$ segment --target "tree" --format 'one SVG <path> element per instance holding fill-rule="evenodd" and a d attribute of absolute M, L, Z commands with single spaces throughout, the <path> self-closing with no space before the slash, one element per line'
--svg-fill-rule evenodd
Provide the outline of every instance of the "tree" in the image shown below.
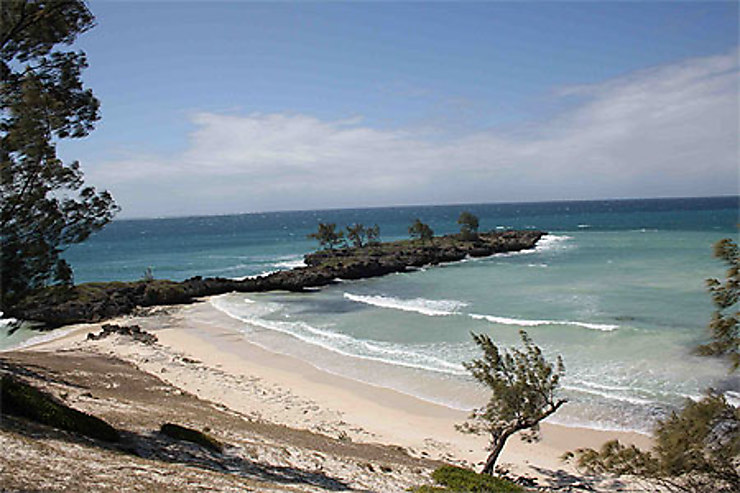
<path fill-rule="evenodd" d="M 478 217 L 467 211 L 462 211 L 456 223 L 459 224 L 462 237 L 466 240 L 472 240 L 477 238 L 478 236 L 479 221 Z"/>
<path fill-rule="evenodd" d="M 61 139 L 86 137 L 99 119 L 99 103 L 90 89 L 83 88 L 81 73 L 87 65 L 85 53 L 60 50 L 58 45 L 69 45 L 81 34 L 94 26 L 94 18 L 83 1 L 41 1 L 4 1 L 0 5 L 2 28 L 0 36 L 0 76 L 2 83 L 0 90 L 0 221 L 0 280 L 1 284 L 0 309 L 6 311 L 29 291 L 50 284 L 72 284 L 72 269 L 60 255 L 69 245 L 83 241 L 110 221 L 118 208 L 108 192 L 99 193 L 92 187 L 85 185 L 79 162 L 64 163 L 57 155 L 56 144 Z"/>
<path fill-rule="evenodd" d="M 380 243 L 380 228 L 377 223 L 372 227 L 366 228 L 367 242 L 370 245 L 376 245 Z"/>
<path fill-rule="evenodd" d="M 316 239 L 322 247 L 332 250 L 341 244 L 344 236 L 342 231 L 336 232 L 336 223 L 319 223 L 317 232 L 308 235 L 308 238 Z"/>
<path fill-rule="evenodd" d="M 347 234 L 347 239 L 351 242 L 354 247 L 358 248 L 362 248 L 365 243 L 367 235 L 367 230 L 361 223 L 356 223 L 350 226 L 346 226 Z"/>
<path fill-rule="evenodd" d="M 728 404 L 722 395 L 711 391 L 699 402 L 689 400 L 679 412 L 674 412 L 667 418 L 659 422 L 654 435 L 655 446 L 652 451 L 644 451 L 634 446 L 626 446 L 615 440 L 607 442 L 598 450 L 585 448 L 564 454 L 564 460 L 575 460 L 577 467 L 587 473 L 631 475 L 656 483 L 672 491 L 699 492 L 740 492 L 740 473 L 737 467 L 737 462 L 740 455 L 740 409 Z"/>
<path fill-rule="evenodd" d="M 727 265 L 726 278 L 723 283 L 713 278 L 706 281 L 715 309 L 708 327 L 712 341 L 697 348 L 699 354 L 725 356 L 731 361 L 734 371 L 740 367 L 740 334 L 738 326 L 740 312 L 733 308 L 740 298 L 740 257 L 737 244 L 730 239 L 726 238 L 714 244 L 714 256 L 720 259 Z"/>
<path fill-rule="evenodd" d="M 457 426 L 458 430 L 465 433 L 482 434 L 490 434 L 489 455 L 481 473 L 493 474 L 496 461 L 508 439 L 517 432 L 524 431 L 523 439 L 530 441 L 539 439 L 539 423 L 554 413 L 567 401 L 563 399 L 556 399 L 555 395 L 565 370 L 562 359 L 558 356 L 555 364 L 549 363 L 525 331 L 519 331 L 525 348 L 501 352 L 489 337 L 483 334 L 472 334 L 476 344 L 483 352 L 483 357 L 463 364 L 476 380 L 491 390 L 492 394 L 487 404 L 483 407 L 473 411 L 467 422 Z"/>
<path fill-rule="evenodd" d="M 408 228 L 408 232 L 412 239 L 418 239 L 423 242 L 432 240 L 434 233 L 433 231 L 427 224 L 423 223 L 417 218 L 413 224 Z"/>

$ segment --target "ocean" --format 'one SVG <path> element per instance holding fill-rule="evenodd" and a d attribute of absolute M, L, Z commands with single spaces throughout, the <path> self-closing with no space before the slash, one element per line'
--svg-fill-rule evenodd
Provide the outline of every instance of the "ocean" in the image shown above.
<path fill-rule="evenodd" d="M 548 232 L 535 250 L 452 263 L 374 279 L 344 282 L 306 293 L 229 294 L 212 299 L 212 306 L 231 317 L 245 338 L 268 349 L 300 358 L 323 370 L 456 408 L 469 409 L 481 403 L 486 395 L 467 374 L 461 363 L 478 355 L 469 333 L 483 331 L 504 347 L 516 344 L 524 328 L 549 358 L 562 355 L 566 368 L 562 392 L 570 401 L 549 421 L 566 425 L 649 432 L 657 421 L 688 398 L 698 399 L 709 386 L 725 393 L 729 400 L 740 406 L 740 381 L 721 360 L 693 356 L 692 349 L 703 340 L 713 308 L 705 287 L 705 278 L 724 276 L 724 265 L 712 256 L 712 244 L 724 237 L 738 238 L 738 197 L 669 199 L 402 207 L 263 213 L 221 216 L 115 221 L 83 244 L 73 246 L 64 254 L 74 267 L 76 282 L 140 279 L 149 267 L 157 278 L 181 280 L 196 275 L 241 278 L 302 265 L 302 255 L 317 247 L 307 236 L 319 222 L 379 224 L 383 241 L 409 237 L 406 230 L 417 216 L 438 234 L 456 232 L 459 212 L 469 210 L 480 218 L 481 230 L 540 229 Z M 0 342 L 3 347 L 28 343 L 32 332 L 20 331 Z"/>

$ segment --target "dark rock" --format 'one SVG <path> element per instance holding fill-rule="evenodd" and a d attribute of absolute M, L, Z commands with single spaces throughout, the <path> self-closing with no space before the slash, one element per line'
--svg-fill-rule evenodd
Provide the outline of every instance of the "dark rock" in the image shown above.
<path fill-rule="evenodd" d="M 123 326 L 111 324 L 105 324 L 101 326 L 102 331 L 98 334 L 88 333 L 87 340 L 100 340 L 114 334 L 129 336 L 136 340 L 148 345 L 153 344 L 157 342 L 157 336 L 142 330 L 140 326 L 136 325 L 127 326 Z"/>

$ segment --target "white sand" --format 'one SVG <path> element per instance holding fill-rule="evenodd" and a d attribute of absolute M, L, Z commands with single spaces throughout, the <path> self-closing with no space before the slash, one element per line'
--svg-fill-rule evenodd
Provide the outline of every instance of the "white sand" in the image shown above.
<path fill-rule="evenodd" d="M 391 390 L 366 384 L 321 371 L 302 360 L 268 351 L 248 342 L 243 335 L 227 328 L 233 321 L 205 303 L 164 310 L 159 315 L 120 319 L 111 323 L 139 324 L 157 335 L 160 344 L 148 346 L 116 337 L 94 342 L 85 340 L 86 333 L 100 329 L 98 325 L 80 325 L 63 337 L 36 345 L 31 349 L 53 351 L 69 348 L 83 348 L 120 357 L 186 391 L 251 417 L 361 442 L 373 442 L 404 447 L 410 454 L 475 467 L 485 458 L 486 438 L 460 434 L 453 426 L 465 420 L 465 412 L 434 404 Z M 650 446 L 650 438 L 641 434 L 566 427 L 546 423 L 542 427 L 542 440 L 529 445 L 515 437 L 508 442 L 498 463 L 516 474 L 545 478 L 558 471 L 571 474 L 576 472 L 558 459 L 564 452 L 582 447 L 598 447 L 606 441 L 614 438 L 646 448 Z"/>

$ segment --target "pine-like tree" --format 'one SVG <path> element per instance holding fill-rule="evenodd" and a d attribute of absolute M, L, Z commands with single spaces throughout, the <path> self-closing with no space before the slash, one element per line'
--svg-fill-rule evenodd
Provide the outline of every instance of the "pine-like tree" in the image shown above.
<path fill-rule="evenodd" d="M 64 50 L 62 45 L 69 45 L 80 35 L 94 26 L 94 18 L 83 1 L 41 1 L 27 0 L 0 2 L 1 23 L 0 46 L 0 105 L 0 260 L 1 284 L 0 309 L 7 312 L 26 292 L 53 283 L 68 284 L 72 282 L 72 270 L 61 256 L 66 247 L 84 240 L 111 220 L 117 208 L 109 192 L 98 193 L 93 187 L 86 186 L 78 161 L 66 164 L 57 156 L 56 145 L 60 139 L 86 137 L 99 117 L 99 103 L 90 89 L 83 88 L 81 73 L 88 64 L 84 53 Z"/>
<path fill-rule="evenodd" d="M 483 334 L 473 334 L 474 341 L 483 352 L 483 357 L 463 364 L 478 382 L 490 389 L 491 397 L 484 407 L 474 410 L 468 421 L 457 427 L 460 432 L 490 435 L 490 452 L 481 473 L 493 474 L 496 461 L 502 451 L 507 440 L 516 433 L 524 432 L 522 438 L 529 441 L 539 439 L 539 423 L 554 413 L 568 401 L 555 398 L 561 378 L 565 371 L 564 365 L 559 355 L 554 365 L 544 358 L 541 350 L 523 330 L 519 332 L 525 348 L 501 352 L 490 338 Z"/>

